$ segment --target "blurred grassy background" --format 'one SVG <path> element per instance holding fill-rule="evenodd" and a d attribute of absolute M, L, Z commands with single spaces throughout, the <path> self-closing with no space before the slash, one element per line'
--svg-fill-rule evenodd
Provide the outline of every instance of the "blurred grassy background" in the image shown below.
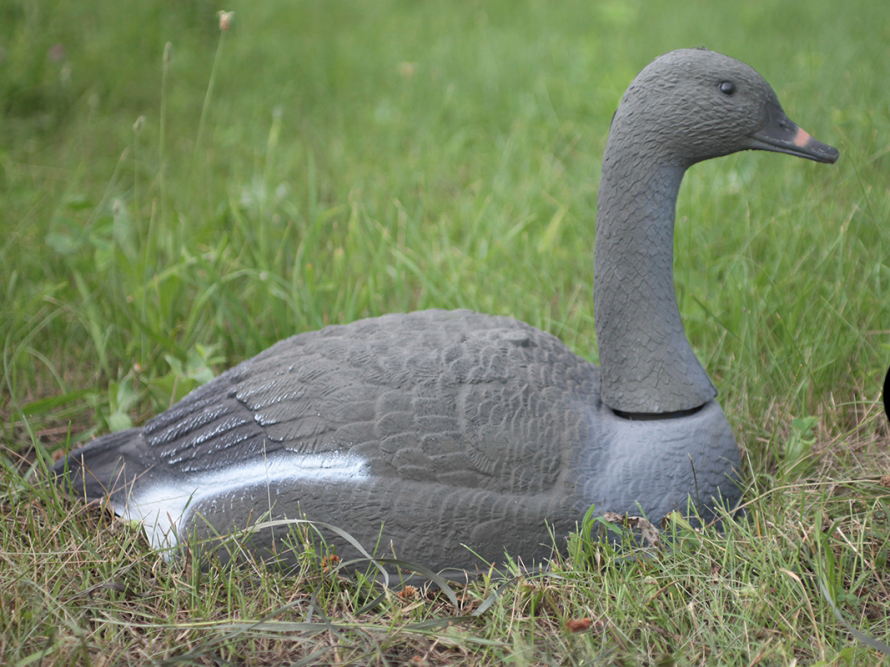
<path fill-rule="evenodd" d="M 28 494 L 38 448 L 49 454 L 98 433 L 141 422 L 207 378 L 292 333 L 394 311 L 464 307 L 517 317 L 556 334 L 584 357 L 596 360 L 592 296 L 593 236 L 599 165 L 612 112 L 632 76 L 658 54 L 679 47 L 707 46 L 752 64 L 774 86 L 788 114 L 809 132 L 842 150 L 838 165 L 824 166 L 776 155 L 746 153 L 696 166 L 687 176 L 679 203 L 675 251 L 678 300 L 690 341 L 721 392 L 721 402 L 746 454 L 753 489 L 772 488 L 791 462 L 798 474 L 843 477 L 886 472 L 887 431 L 879 389 L 890 358 L 888 315 L 888 175 L 890 24 L 885 4 L 871 0 L 751 3 L 639 1 L 347 2 L 231 2 L 236 21 L 221 42 L 213 3 L 198 1 L 8 0 L 0 6 L 0 337 L 0 414 L 5 504 Z"/>
<path fill-rule="evenodd" d="M 797 412 L 815 412 L 831 394 L 839 402 L 877 398 L 878 376 L 886 362 L 880 335 L 885 280 L 883 218 L 888 206 L 880 175 L 886 152 L 874 123 L 887 121 L 887 100 L 879 99 L 887 68 L 880 7 L 865 1 L 843 12 L 833 3 L 755 5 L 642 3 L 269 3 L 241 8 L 221 50 L 209 105 L 204 103 L 219 32 L 209 3 L 11 3 L 5 6 L 2 67 L 4 242 L 0 255 L 7 288 L 3 296 L 7 425 L 31 401 L 119 381 L 138 365 L 137 389 L 172 370 L 165 354 L 184 362 L 195 345 L 213 346 L 226 366 L 291 333 L 369 315 L 426 307 L 465 307 L 513 315 L 555 332 L 582 354 L 595 360 L 590 292 L 597 171 L 611 113 L 630 78 L 655 55 L 679 46 L 706 45 L 748 61 L 772 81 L 791 116 L 816 136 L 842 147 L 841 165 L 831 168 L 749 153 L 695 168 L 683 190 L 676 244 L 678 296 L 690 338 L 729 401 L 761 415 L 766 399 L 780 398 Z M 163 50 L 168 40 L 174 47 L 163 87 Z"/>

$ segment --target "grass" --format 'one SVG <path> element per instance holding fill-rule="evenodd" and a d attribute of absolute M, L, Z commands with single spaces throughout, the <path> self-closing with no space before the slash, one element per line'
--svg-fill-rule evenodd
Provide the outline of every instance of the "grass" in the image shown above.
<path fill-rule="evenodd" d="M 783 0 L 774 3 L 672 2 L 233 2 L 234 26 L 221 42 L 210 3 L 10 0 L 0 8 L 0 353 L 0 661 L 11 665 L 122 664 L 522 664 L 871 665 L 885 658 L 851 636 L 824 598 L 822 584 L 853 628 L 887 642 L 888 426 L 880 404 L 880 385 L 890 359 L 888 170 L 890 36 L 881 3 Z M 687 176 L 679 203 L 675 257 L 678 300 L 690 341 L 714 380 L 746 459 L 749 522 L 730 524 L 726 535 L 693 532 L 674 521 L 671 548 L 638 558 L 580 537 L 554 572 L 456 587 L 454 600 L 439 592 L 384 593 L 366 581 L 347 582 L 307 551 L 301 571 L 243 570 L 185 559 L 167 562 L 147 547 L 138 529 L 65 498 L 39 482 L 50 459 L 91 436 L 142 422 L 214 374 L 291 333 L 394 311 L 463 307 L 514 316 L 558 335 L 580 354 L 595 360 L 592 293 L 593 224 L 600 161 L 612 112 L 631 77 L 653 57 L 674 47 L 703 45 L 746 60 L 772 83 L 790 116 L 843 154 L 835 167 L 751 152 L 696 166 Z"/>

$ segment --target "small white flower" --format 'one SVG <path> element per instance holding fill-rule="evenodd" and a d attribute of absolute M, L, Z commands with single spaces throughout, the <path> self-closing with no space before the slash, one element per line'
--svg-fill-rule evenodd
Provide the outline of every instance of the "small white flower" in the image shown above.
<path fill-rule="evenodd" d="M 219 26 L 220 30 L 224 32 L 229 30 L 234 17 L 234 11 L 227 11 L 221 10 L 217 12 L 219 19 Z"/>

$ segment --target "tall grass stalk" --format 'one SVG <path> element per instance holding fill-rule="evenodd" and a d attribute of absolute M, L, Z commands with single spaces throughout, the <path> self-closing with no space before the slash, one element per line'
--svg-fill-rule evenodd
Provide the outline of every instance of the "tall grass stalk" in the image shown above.
<path fill-rule="evenodd" d="M 211 100 L 216 79 L 217 71 L 221 59 L 227 33 L 229 29 L 230 13 L 221 11 L 218 14 L 220 21 L 220 29 L 217 47 L 205 94 L 195 140 L 195 144 L 193 158 L 193 168 L 196 168 L 203 137 L 207 115 L 211 106 Z M 222 25 L 225 19 L 225 26 Z M 224 17 L 224 15 L 229 16 L 229 18 Z"/>

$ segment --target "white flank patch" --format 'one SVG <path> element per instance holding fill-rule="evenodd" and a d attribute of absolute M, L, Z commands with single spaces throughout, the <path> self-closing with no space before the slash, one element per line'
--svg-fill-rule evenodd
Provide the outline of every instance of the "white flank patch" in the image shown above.
<path fill-rule="evenodd" d="M 193 507 L 210 498 L 222 496 L 240 489 L 258 485 L 270 485 L 290 482 L 297 486 L 302 483 L 327 482 L 348 482 L 361 480 L 367 476 L 362 458 L 349 454 L 305 455 L 289 453 L 278 453 L 270 457 L 245 463 L 231 464 L 219 469 L 186 476 L 170 483 L 147 485 L 134 491 L 124 505 L 114 503 L 115 513 L 129 520 L 143 521 L 146 534 L 154 549 L 165 549 L 173 547 L 178 543 L 178 529 Z"/>

